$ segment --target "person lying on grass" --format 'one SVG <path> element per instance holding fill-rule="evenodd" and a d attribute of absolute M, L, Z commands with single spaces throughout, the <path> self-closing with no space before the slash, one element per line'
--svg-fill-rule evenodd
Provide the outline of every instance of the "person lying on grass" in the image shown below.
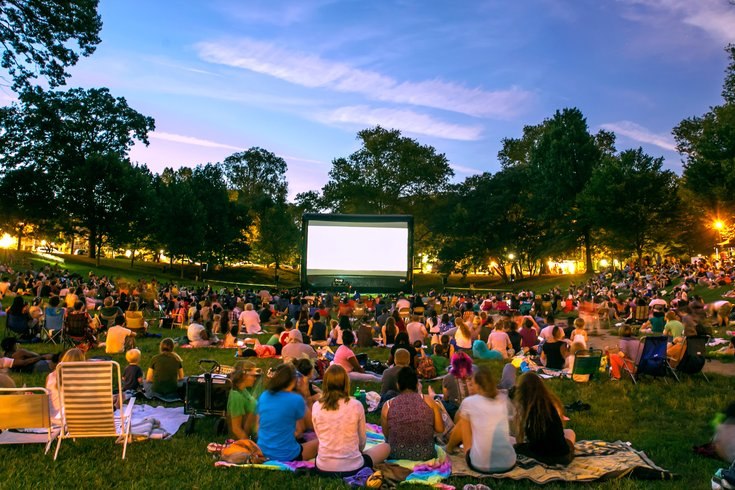
<path fill-rule="evenodd" d="M 365 412 L 361 403 L 350 395 L 350 379 L 344 368 L 338 365 L 332 365 L 325 371 L 322 384 L 323 390 L 319 399 L 314 403 L 312 415 L 315 432 L 318 438 L 319 448 L 316 460 L 316 470 L 319 475 L 345 477 L 354 475 L 364 468 L 370 468 L 384 461 L 388 456 L 391 447 L 385 443 L 379 444 L 365 451 L 365 446 L 367 441 Z"/>
<path fill-rule="evenodd" d="M 468 466 L 475 471 L 483 473 L 505 472 L 515 465 L 516 455 L 510 433 L 507 395 L 498 391 L 490 369 L 486 366 L 480 366 L 471 377 L 470 386 L 470 396 L 464 399 L 461 404 L 455 420 L 456 425 L 451 433 L 446 452 L 452 452 L 462 443 Z"/>
<path fill-rule="evenodd" d="M 279 365 L 268 370 L 265 390 L 258 399 L 256 410 L 256 425 L 258 429 L 258 444 L 266 458 L 279 461 L 306 461 L 315 457 L 318 449 L 318 440 L 313 440 L 300 444 L 297 439 L 303 436 L 306 418 L 311 418 L 310 407 L 307 406 L 303 397 L 294 391 L 297 385 L 296 370 L 291 363 Z"/>

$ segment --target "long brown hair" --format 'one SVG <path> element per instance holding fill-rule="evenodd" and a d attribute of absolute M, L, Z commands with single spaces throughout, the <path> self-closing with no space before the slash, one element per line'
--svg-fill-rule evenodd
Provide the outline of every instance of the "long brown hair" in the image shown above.
<path fill-rule="evenodd" d="M 489 367 L 485 365 L 480 365 L 473 375 L 473 381 L 483 396 L 494 399 L 497 395 L 498 391 L 493 375 Z"/>
<path fill-rule="evenodd" d="M 339 401 L 342 400 L 348 401 L 350 398 L 350 379 L 345 369 L 341 366 L 333 363 L 325 372 L 323 376 L 322 387 L 322 393 L 320 400 L 323 409 L 329 411 L 334 411 L 338 409 Z"/>
<path fill-rule="evenodd" d="M 527 372 L 520 376 L 516 388 L 514 399 L 517 411 L 516 418 L 516 433 L 518 442 L 522 442 L 530 437 L 536 439 L 546 433 L 546 429 L 555 417 L 561 418 L 563 411 L 561 402 L 557 396 L 547 388 L 540 376 L 533 372 Z"/>

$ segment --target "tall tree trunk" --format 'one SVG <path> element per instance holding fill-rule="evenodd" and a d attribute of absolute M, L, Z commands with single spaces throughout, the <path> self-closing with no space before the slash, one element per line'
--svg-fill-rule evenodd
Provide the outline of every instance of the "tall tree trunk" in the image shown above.
<path fill-rule="evenodd" d="M 71 236 L 71 242 L 70 253 L 73 254 L 74 254 L 75 236 L 76 235 L 72 233 Z"/>
<path fill-rule="evenodd" d="M 130 269 L 134 268 L 134 263 L 136 254 L 136 250 L 132 248 L 131 253 Z"/>
<path fill-rule="evenodd" d="M 89 231 L 90 231 L 89 236 L 89 257 L 95 259 L 97 254 L 97 238 L 96 227 L 92 227 Z"/>
<path fill-rule="evenodd" d="M 21 245 L 23 233 L 23 226 L 25 225 L 22 225 L 17 228 L 17 251 L 21 251 Z"/>
<path fill-rule="evenodd" d="M 279 269 L 280 263 L 277 257 L 275 261 L 274 276 L 274 281 L 276 288 L 278 288 L 279 276 L 278 271 L 279 273 Z"/>
<path fill-rule="evenodd" d="M 183 257 L 179 260 L 181 260 L 180 267 L 180 279 L 183 279 L 184 277 L 184 264 Z"/>
<path fill-rule="evenodd" d="M 586 272 L 590 273 L 594 272 L 594 268 L 592 260 L 591 247 L 591 238 L 589 230 L 585 230 L 584 235 L 584 243 L 586 259 Z"/>
<path fill-rule="evenodd" d="M 101 255 L 100 250 L 101 252 L 101 240 L 97 240 L 97 244 L 96 249 L 94 252 L 94 256 L 96 260 L 96 266 L 100 268 Z"/>

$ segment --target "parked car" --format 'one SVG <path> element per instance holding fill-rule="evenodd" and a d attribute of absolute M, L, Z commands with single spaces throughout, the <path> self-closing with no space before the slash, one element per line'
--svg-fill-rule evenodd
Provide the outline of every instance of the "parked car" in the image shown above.
<path fill-rule="evenodd" d="M 85 249 L 77 249 L 74 251 L 74 255 L 84 255 L 84 256 L 88 255 L 88 251 Z"/>

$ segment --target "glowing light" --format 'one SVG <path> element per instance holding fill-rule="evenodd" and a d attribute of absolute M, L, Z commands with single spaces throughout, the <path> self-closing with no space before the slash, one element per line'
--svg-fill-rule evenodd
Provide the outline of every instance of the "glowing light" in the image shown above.
<path fill-rule="evenodd" d="M 609 263 L 607 259 L 601 259 L 599 263 L 601 267 L 608 267 Z"/>
<path fill-rule="evenodd" d="M 41 245 L 44 246 L 48 243 L 47 242 L 46 240 L 41 240 Z"/>
<path fill-rule="evenodd" d="M 132 254 L 132 251 L 128 249 L 127 251 L 126 249 L 125 256 L 128 258 L 130 258 Z"/>
<path fill-rule="evenodd" d="M 717 230 L 722 230 L 724 227 L 725 226 L 723 221 L 718 219 L 713 222 L 713 227 Z"/>
<path fill-rule="evenodd" d="M 511 261 L 515 259 L 515 254 L 511 253 L 507 255 L 509 256 L 508 257 Z"/>
<path fill-rule="evenodd" d="M 4 248 L 5 249 L 9 248 L 13 245 L 15 241 L 13 237 L 12 237 L 7 233 L 5 233 L 0 240 L 0 248 Z"/>
<path fill-rule="evenodd" d="M 423 261 L 421 262 L 425 264 L 428 263 L 429 259 L 428 255 L 423 255 L 421 260 Z"/>
<path fill-rule="evenodd" d="M 431 273 L 433 269 L 433 268 L 432 264 L 428 264 L 427 266 L 426 264 L 426 271 L 429 273 Z"/>

